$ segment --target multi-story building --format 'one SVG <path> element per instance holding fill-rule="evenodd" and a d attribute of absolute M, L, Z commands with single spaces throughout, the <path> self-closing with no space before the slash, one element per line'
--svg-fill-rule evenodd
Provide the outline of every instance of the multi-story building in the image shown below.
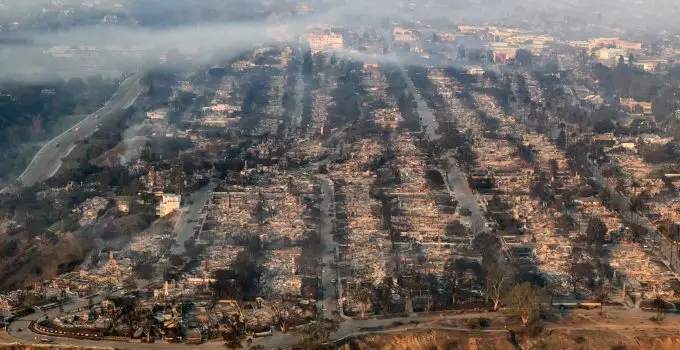
<path fill-rule="evenodd" d="M 642 44 L 635 42 L 630 42 L 617 38 L 596 38 L 588 41 L 588 49 L 592 50 L 599 47 L 611 47 L 621 49 L 628 51 L 638 51 L 642 49 Z"/>
<path fill-rule="evenodd" d="M 494 62 L 506 62 L 512 60 L 516 57 L 517 47 L 510 46 L 506 43 L 498 42 L 492 42 L 487 45 L 487 49 L 492 53 Z"/>
<path fill-rule="evenodd" d="M 621 106 L 628 112 L 641 114 L 648 115 L 652 115 L 652 103 L 650 102 L 637 101 L 631 98 L 621 98 L 620 101 Z"/>
<path fill-rule="evenodd" d="M 342 34 L 335 33 L 329 30 L 316 30 L 306 34 L 306 38 L 309 45 L 313 53 L 321 52 L 331 50 L 340 50 L 344 48 L 344 42 Z"/>
<path fill-rule="evenodd" d="M 153 120 L 164 120 L 168 112 L 168 109 L 164 108 L 160 108 L 162 109 L 157 109 L 149 111 L 146 114 L 147 118 Z"/>
<path fill-rule="evenodd" d="M 644 60 L 634 61 L 633 64 L 636 67 L 644 70 L 650 72 L 654 71 L 660 66 L 666 63 L 666 61 L 665 60 L 657 59 L 647 59 L 649 60 Z"/>
<path fill-rule="evenodd" d="M 619 48 L 602 48 L 598 50 L 597 50 L 595 54 L 598 59 L 605 60 L 615 60 L 622 56 L 624 57 L 624 60 L 627 60 L 627 52 L 625 49 Z"/>
<path fill-rule="evenodd" d="M 399 42 L 412 42 L 416 40 L 415 36 L 413 35 L 412 31 L 409 30 L 404 28 L 399 27 L 395 27 L 393 30 L 393 37 L 394 41 Z"/>

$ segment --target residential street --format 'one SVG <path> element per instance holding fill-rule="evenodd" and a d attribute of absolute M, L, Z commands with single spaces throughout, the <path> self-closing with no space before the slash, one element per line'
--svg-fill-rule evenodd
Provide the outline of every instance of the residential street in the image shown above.
<path fill-rule="evenodd" d="M 332 318 L 333 312 L 338 311 L 338 297 L 335 280 L 337 282 L 337 270 L 331 267 L 335 261 L 335 253 L 337 245 L 333 239 L 334 215 L 334 189 L 332 181 L 326 177 L 319 177 L 322 185 L 321 221 L 319 230 L 324 248 L 322 259 L 323 272 L 322 270 L 321 280 L 323 295 L 321 302 L 324 318 Z"/>

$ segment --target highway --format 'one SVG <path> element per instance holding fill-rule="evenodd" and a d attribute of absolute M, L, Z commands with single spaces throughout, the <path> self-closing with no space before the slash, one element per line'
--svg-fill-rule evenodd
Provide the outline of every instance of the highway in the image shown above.
<path fill-rule="evenodd" d="M 86 138 L 96 131 L 99 126 L 105 121 L 116 117 L 120 111 L 130 107 L 136 100 L 143 90 L 143 86 L 140 82 L 143 74 L 137 73 L 123 80 L 117 90 L 102 108 L 91 114 L 70 128 L 48 142 L 38 151 L 24 171 L 16 180 L 23 186 L 30 186 L 46 180 L 57 172 L 61 165 L 62 159 L 70 153 L 78 142 Z M 6 192 L 10 187 L 5 187 L 0 193 Z"/>

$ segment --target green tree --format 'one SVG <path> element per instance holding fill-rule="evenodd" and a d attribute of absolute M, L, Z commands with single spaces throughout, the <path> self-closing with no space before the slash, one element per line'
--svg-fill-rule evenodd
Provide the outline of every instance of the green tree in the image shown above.
<path fill-rule="evenodd" d="M 557 222 L 557 230 L 560 235 L 568 236 L 570 232 L 575 231 L 578 227 L 578 223 L 571 214 L 565 213 L 560 216 Z"/>
<path fill-rule="evenodd" d="M 524 282 L 513 287 L 505 297 L 505 303 L 513 314 L 517 316 L 528 315 L 527 323 L 530 323 L 538 319 L 541 305 L 541 297 L 542 291 L 532 284 L 528 282 Z"/>
<path fill-rule="evenodd" d="M 594 270 L 594 266 L 589 262 L 579 262 L 573 257 L 568 271 L 568 278 L 571 285 L 573 294 L 576 294 L 579 285 L 584 279 L 589 281 L 596 277 L 596 275 L 593 270 Z"/>
<path fill-rule="evenodd" d="M 662 321 L 663 312 L 666 306 L 666 302 L 662 299 L 660 295 L 656 295 L 655 299 L 652 302 L 652 307 L 656 310 L 657 314 L 656 319 L 657 323 Z"/>
<path fill-rule="evenodd" d="M 599 218 L 591 218 L 588 223 L 588 228 L 587 226 L 586 232 L 587 240 L 590 245 L 594 244 L 597 246 L 601 246 L 604 242 L 605 237 L 607 232 L 607 228 L 604 222 Z"/>
<path fill-rule="evenodd" d="M 451 257 L 445 262 L 444 271 L 444 275 L 448 281 L 451 286 L 451 294 L 452 306 L 455 307 L 457 303 L 460 286 L 465 272 L 467 268 L 466 260 L 459 258 Z"/>
<path fill-rule="evenodd" d="M 339 325 L 338 321 L 331 319 L 322 319 L 303 327 L 300 333 L 304 336 L 303 337 L 296 346 L 301 349 L 306 350 L 310 350 L 319 349 L 323 343 L 324 343 L 329 339 L 331 334 L 335 332 L 339 329 Z"/>
<path fill-rule="evenodd" d="M 283 298 L 282 297 L 280 301 L 271 303 L 271 307 L 274 314 L 274 320 L 279 326 L 282 332 L 286 332 L 290 324 L 296 320 L 297 316 L 295 309 L 295 304 L 291 301 Z"/>
<path fill-rule="evenodd" d="M 372 295 L 371 286 L 370 282 L 364 281 L 357 281 L 348 285 L 347 294 L 350 301 L 358 304 L 360 308 L 361 312 L 361 318 L 364 318 L 367 307 L 370 306 Z"/>

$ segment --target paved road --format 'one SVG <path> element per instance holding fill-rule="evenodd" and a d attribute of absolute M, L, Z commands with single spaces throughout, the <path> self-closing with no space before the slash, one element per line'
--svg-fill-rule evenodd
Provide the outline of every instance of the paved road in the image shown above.
<path fill-rule="evenodd" d="M 25 316 L 10 323 L 9 330 L 9 334 L 22 341 L 29 342 L 33 342 L 37 339 L 40 340 L 41 336 L 32 332 L 27 328 L 32 321 L 36 321 L 46 315 L 49 317 L 59 316 L 60 312 L 58 308 L 54 308 L 45 312 L 38 312 Z M 80 309 L 84 309 L 89 307 L 89 302 L 88 298 L 79 298 L 73 303 L 65 304 L 63 308 L 65 314 Z M 74 344 L 78 341 L 78 344 L 87 344 L 91 345 L 98 342 L 87 340 L 66 339 L 60 338 L 55 338 L 55 342 L 63 344 Z M 99 304 L 103 300 L 101 295 L 92 298 L 94 304 Z M 122 294 L 122 290 L 110 294 L 113 296 L 119 296 Z"/>
<path fill-rule="evenodd" d="M 487 224 L 488 222 L 485 216 L 486 209 L 482 203 L 481 199 L 477 194 L 473 193 L 469 185 L 466 174 L 456 165 L 457 161 L 452 154 L 445 154 L 449 162 L 448 169 L 445 170 L 446 185 L 450 192 L 457 201 L 460 208 L 464 208 L 470 210 L 470 223 L 473 236 L 488 230 Z"/>
<path fill-rule="evenodd" d="M 303 100 L 305 93 L 305 86 L 302 75 L 303 71 L 302 70 L 303 66 L 301 63 L 299 73 L 298 71 L 295 87 L 295 107 L 292 118 L 292 126 L 296 128 L 296 129 L 300 129 L 301 127 L 303 108 Z"/>
<path fill-rule="evenodd" d="M 65 131 L 48 142 L 38 151 L 25 170 L 17 179 L 23 186 L 29 186 L 47 179 L 56 173 L 61 165 L 61 160 L 70 153 L 78 141 L 82 140 L 94 133 L 103 121 L 117 116 L 118 112 L 131 106 L 144 89 L 140 83 L 143 73 L 137 73 L 125 79 L 120 85 L 118 89 L 102 108 L 91 114 L 69 129 Z M 8 190 L 7 186 L 0 193 Z"/>
<path fill-rule="evenodd" d="M 399 321 L 405 324 L 414 319 L 421 323 L 447 319 L 489 317 L 488 313 L 466 314 L 441 317 L 436 315 L 415 317 L 401 317 L 385 319 L 349 320 L 341 323 L 339 329 L 330 339 L 337 340 L 359 335 L 372 333 L 379 331 L 378 327 L 388 327 Z M 151 344 L 98 340 L 85 340 L 53 337 L 55 344 L 67 344 L 71 345 L 105 347 L 120 349 L 186 349 L 187 345 L 180 343 L 169 343 L 161 341 Z M 275 333 L 272 337 L 255 338 L 253 344 L 265 345 L 265 349 L 289 348 L 300 340 L 300 336 L 296 334 Z M 27 329 L 29 321 L 16 321 L 11 326 L 10 335 L 15 337 L 20 341 L 26 343 L 40 342 L 41 336 L 34 333 Z M 210 341 L 199 346 L 200 349 L 223 349 L 224 341 Z M 428 329 L 428 326 L 424 325 L 416 328 Z M 23 332 L 16 332 L 16 328 L 22 328 Z M 69 308 L 65 307 L 65 310 L 73 310 L 77 307 Z M 43 315 L 38 314 L 35 318 L 36 320 Z"/>
<path fill-rule="evenodd" d="M 391 332 L 391 330 L 381 330 L 380 327 L 390 327 L 396 322 L 401 322 L 406 325 L 411 321 L 417 320 L 419 323 L 437 321 L 447 319 L 462 319 L 484 317 L 490 317 L 490 313 L 479 313 L 477 314 L 464 314 L 441 317 L 436 315 L 429 316 L 409 317 L 399 317 L 384 319 L 354 320 L 353 319 L 342 322 L 338 330 L 331 337 L 331 341 L 336 341 L 351 337 L 367 334 L 386 331 Z M 299 341 L 301 337 L 297 334 L 290 335 L 278 333 L 271 337 L 257 339 L 252 343 L 263 345 L 267 349 L 275 349 L 279 348 L 284 349 L 289 348 Z M 396 332 L 404 332 L 411 328 L 428 329 L 429 327 L 425 325 L 421 326 L 395 329 Z"/>
<path fill-rule="evenodd" d="M 209 198 L 210 199 L 212 193 L 216 185 L 212 183 L 205 186 L 196 192 L 189 195 L 184 200 L 185 203 L 192 203 L 179 210 L 183 211 L 180 215 L 175 231 L 175 238 L 176 244 L 171 249 L 172 254 L 182 255 L 185 252 L 184 243 L 195 235 L 196 229 L 200 230 L 200 227 L 206 216 L 200 212 Z"/>
<path fill-rule="evenodd" d="M 321 215 L 322 215 L 319 233 L 325 250 L 322 256 L 323 268 L 321 276 L 322 288 L 323 293 L 321 301 L 323 308 L 323 314 L 324 318 L 332 318 L 333 312 L 338 310 L 338 292 L 336 288 L 336 283 L 332 280 L 338 280 L 337 269 L 330 267 L 335 261 L 335 252 L 337 245 L 333 238 L 334 200 L 334 187 L 332 181 L 326 177 L 320 176 L 322 192 Z"/>
<path fill-rule="evenodd" d="M 458 207 L 468 209 L 472 214 L 470 218 L 471 229 L 474 235 L 488 230 L 485 215 L 485 208 L 482 206 L 480 198 L 471 190 L 465 174 L 460 168 L 457 161 L 452 153 L 442 155 L 448 160 L 448 168 L 441 173 L 445 176 L 447 188 L 454 199 L 458 201 Z M 417 111 L 421 119 L 421 123 L 425 129 L 425 136 L 430 140 L 436 140 L 441 137 L 435 133 L 438 128 L 438 122 L 433 113 L 427 105 L 403 67 L 402 66 L 401 72 L 409 90 L 413 95 L 417 105 Z"/>
<path fill-rule="evenodd" d="M 332 335 L 331 339 L 336 340 L 383 331 L 378 327 L 389 327 L 396 322 L 407 324 L 411 321 L 418 321 L 419 325 L 412 327 L 392 329 L 385 332 L 404 332 L 410 329 L 448 329 L 438 321 L 458 319 L 472 319 L 480 317 L 502 317 L 502 313 L 472 313 L 440 316 L 434 313 L 430 315 L 420 315 L 409 317 L 399 317 L 384 319 L 355 320 L 351 319 L 342 322 L 338 331 Z M 607 308 L 606 313 L 613 323 L 607 324 L 598 323 L 585 325 L 564 325 L 560 324 L 548 325 L 549 329 L 562 329 L 566 328 L 587 330 L 608 329 L 649 329 L 668 328 L 677 329 L 677 323 L 671 324 L 672 319 L 675 323 L 680 318 L 680 314 L 668 314 L 664 316 L 665 324 L 649 323 L 649 316 L 655 312 L 643 312 L 639 310 L 620 310 L 612 308 Z M 151 344 L 127 342 L 83 340 L 63 338 L 54 338 L 56 344 L 69 344 L 73 345 L 107 347 L 122 349 L 186 349 L 186 344 L 172 344 L 161 341 Z M 42 337 L 33 333 L 27 329 L 30 320 L 37 320 L 43 314 L 33 314 L 19 321 L 13 322 L 10 326 L 10 335 L 25 343 L 39 342 Z M 289 348 L 301 338 L 298 334 L 286 334 L 277 332 L 272 337 L 255 338 L 253 344 L 262 344 L 266 349 Z M 565 313 L 575 313 L 587 319 L 591 316 L 599 318 L 599 310 L 570 310 Z M 212 349 L 223 348 L 223 341 L 211 341 L 200 346 L 201 349 Z M 88 302 L 85 298 L 73 304 L 65 306 L 65 310 L 74 310 L 80 307 L 86 307 Z M 48 315 L 58 315 L 58 310 L 49 310 Z M 17 332 L 17 328 L 22 328 L 23 332 Z M 95 302 L 99 302 L 101 298 L 95 298 Z M 620 319 L 629 321 L 619 323 Z M 501 330 L 489 330 L 495 332 L 501 332 Z M 563 313 L 556 309 L 555 313 Z M 666 328 L 665 323 L 670 324 Z"/>
<path fill-rule="evenodd" d="M 402 76 L 407 85 L 408 88 L 413 95 L 416 103 L 416 109 L 421 120 L 421 124 L 426 133 L 426 137 L 430 140 L 436 140 L 441 137 L 435 133 L 438 128 L 438 123 L 435 117 L 420 94 L 418 90 L 414 85 L 410 77 L 403 66 L 400 67 Z"/>

